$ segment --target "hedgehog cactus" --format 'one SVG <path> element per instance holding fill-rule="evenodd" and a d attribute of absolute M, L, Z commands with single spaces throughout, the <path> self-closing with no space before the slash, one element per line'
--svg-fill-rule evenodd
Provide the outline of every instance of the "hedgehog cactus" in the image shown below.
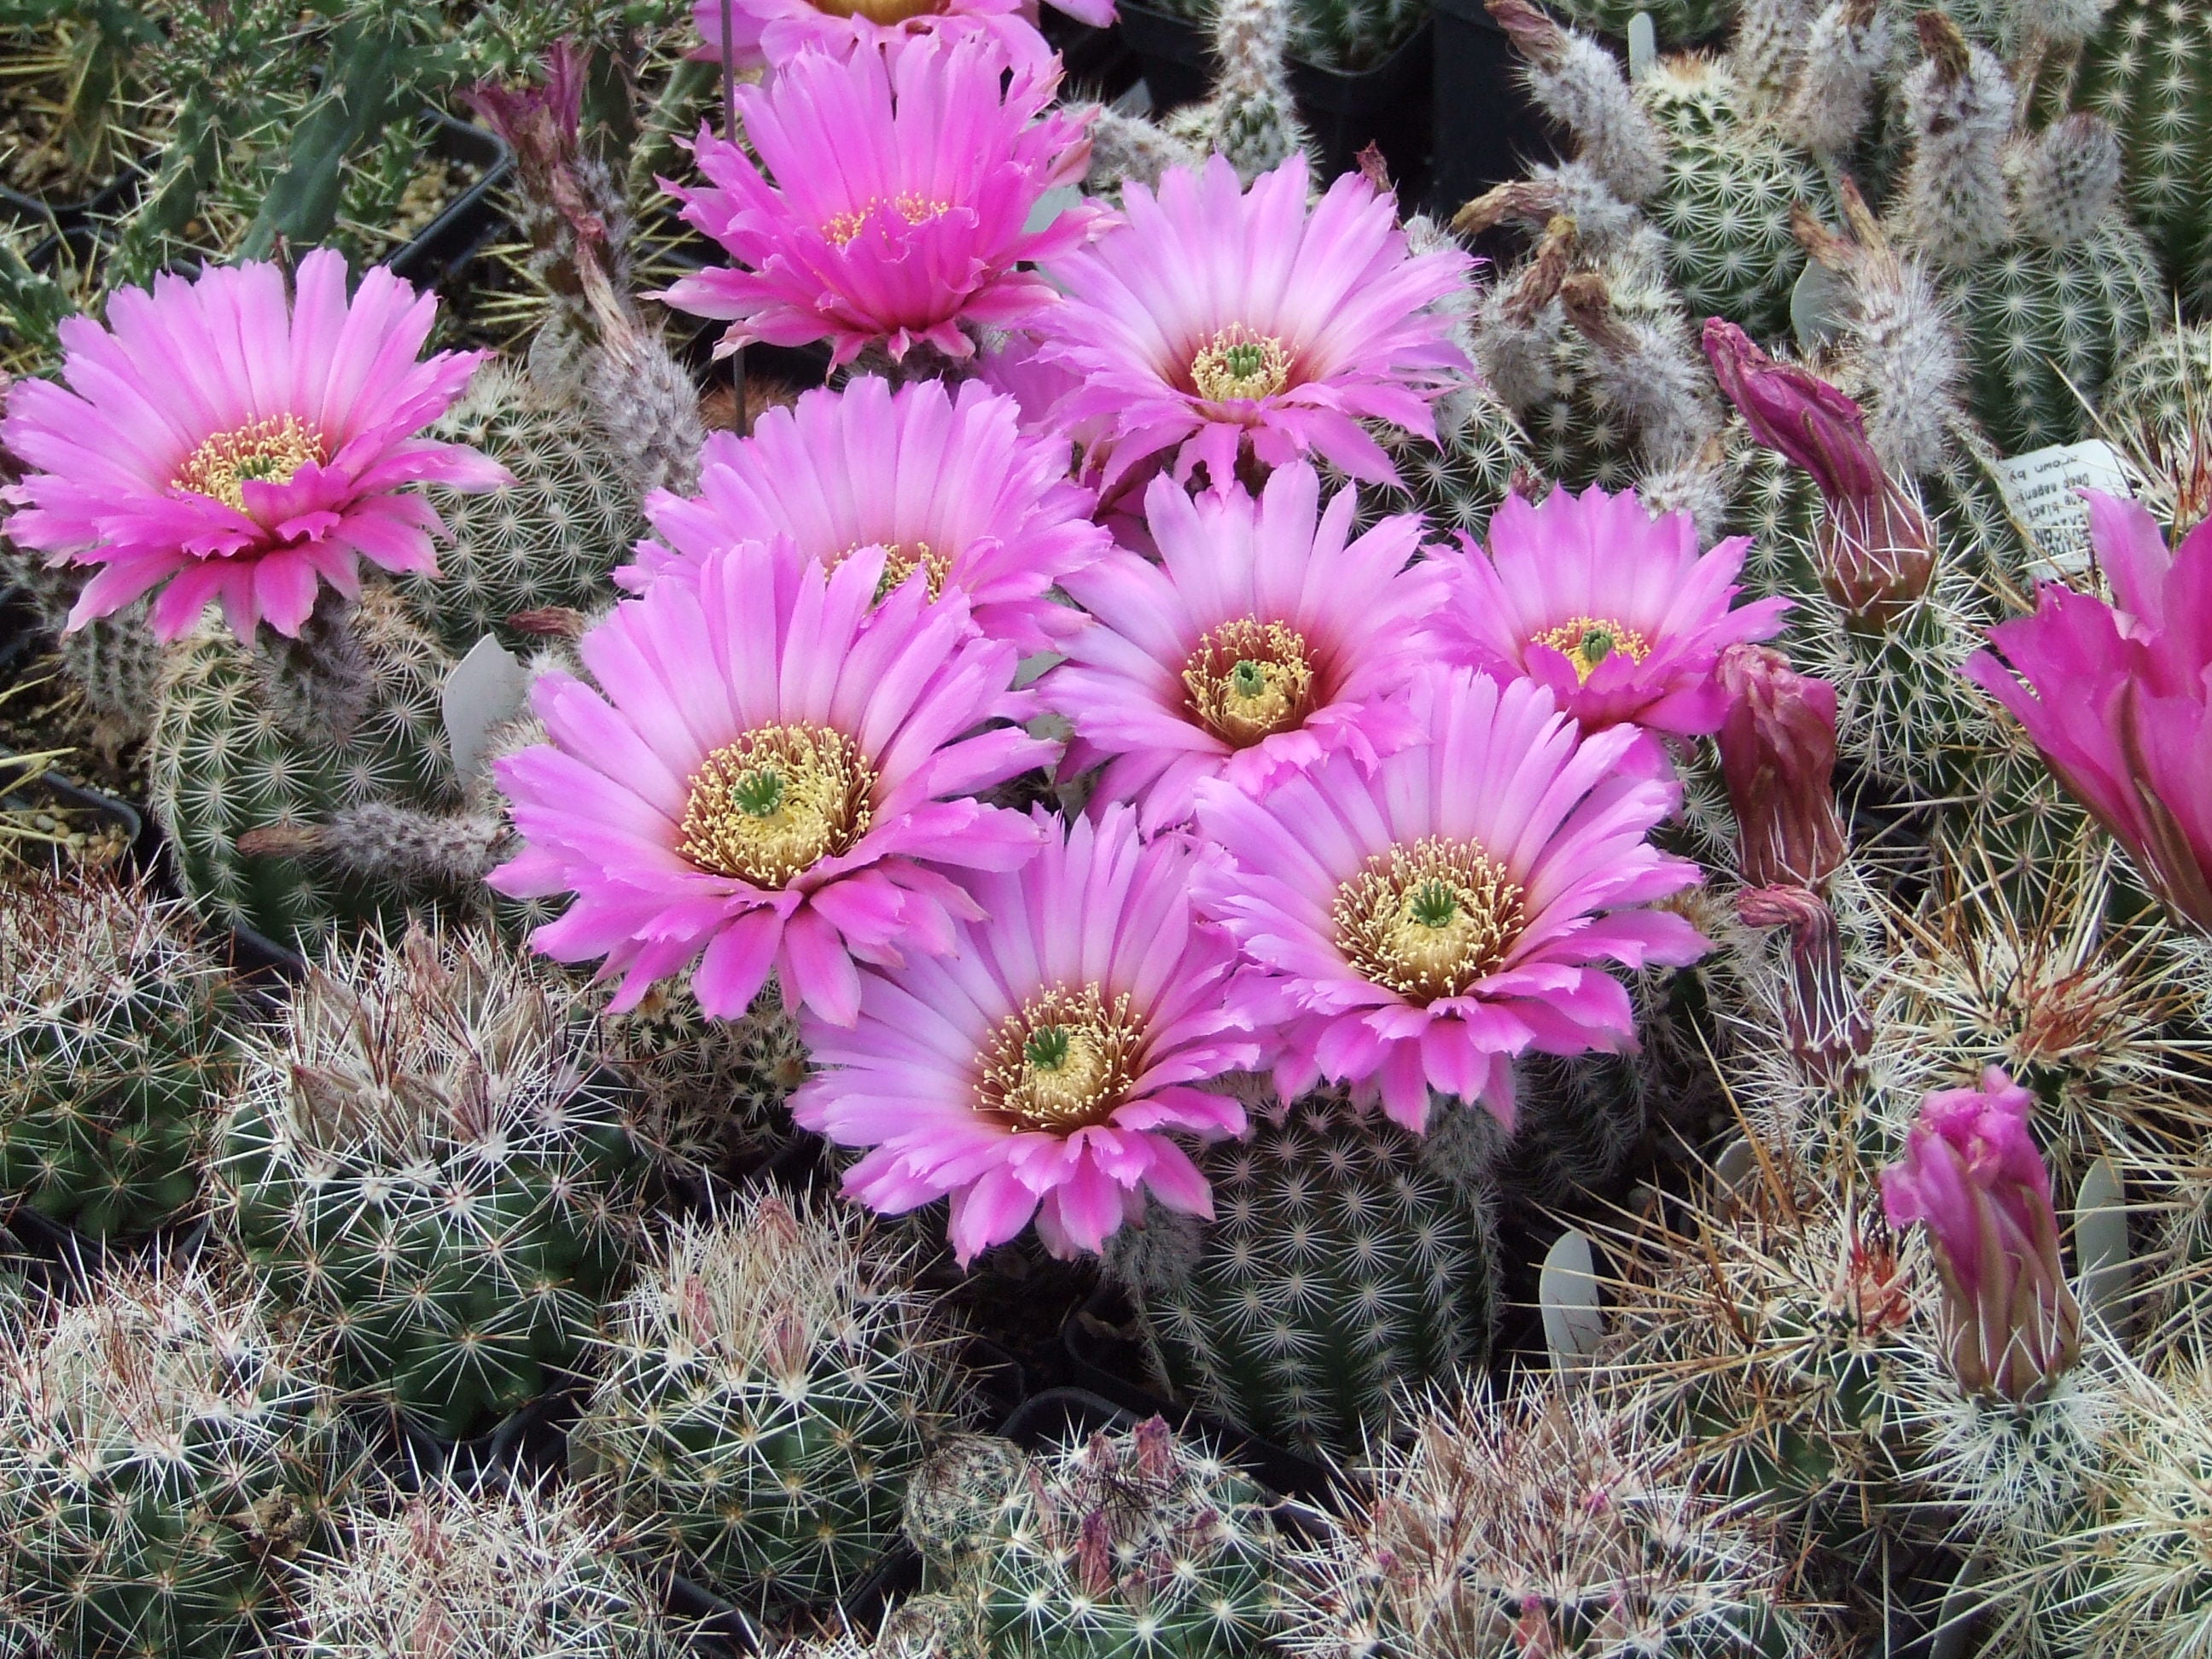
<path fill-rule="evenodd" d="M 2167 273 L 2192 307 L 2212 307 L 2212 14 L 2195 0 L 2115 0 L 2082 57 L 2075 102 L 2109 119 L 2123 137 L 2128 206 L 2156 244 Z"/>
<path fill-rule="evenodd" d="M 603 1017 L 605 1057 L 641 1090 L 671 1149 L 710 1168 L 726 1154 L 753 1152 L 775 1145 L 793 1133 L 787 1102 L 806 1076 L 808 1061 L 796 1022 L 772 982 L 738 1020 L 714 1020 L 705 1016 L 687 988 L 659 985 L 633 1010 Z"/>
<path fill-rule="evenodd" d="M 910 1264 L 851 1209 L 793 1206 L 781 1196 L 753 1194 L 726 1215 L 680 1222 L 614 1316 L 597 1384 L 569 1439 L 574 1468 L 600 1481 L 631 1528 L 722 1594 L 758 1603 L 817 1601 L 839 1595 L 868 1573 L 896 1538 L 908 1480 L 934 1435 L 957 1420 L 961 1403 L 927 1303 L 909 1285 Z"/>
<path fill-rule="evenodd" d="M 1018 1454 L 935 1461 L 920 1479 L 944 1480 L 942 1489 L 918 1491 L 913 1504 L 933 1517 L 917 1535 L 931 1573 L 945 1584 L 943 1610 L 959 1613 L 969 1642 L 950 1651 L 988 1654 L 994 1659 L 1237 1659 L 1264 1653 L 1280 1613 L 1271 1566 L 1278 1542 L 1260 1491 L 1238 1471 L 1175 1435 L 1158 1416 L 1125 1432 L 1100 1431 L 1048 1450 L 1025 1468 Z"/>
<path fill-rule="evenodd" d="M 223 1024 L 231 999 L 225 975 L 199 948 L 180 906 L 137 885 L 88 878 L 0 887 L 0 1187 L 39 1213 L 96 1239 L 143 1232 L 179 1212 L 198 1192 L 196 1158 L 204 1121 L 224 1089 L 233 1065 Z"/>
<path fill-rule="evenodd" d="M 2145 497 L 2166 522 L 2170 538 L 2176 544 L 2212 514 L 2212 329 L 2200 325 L 2161 330 L 2148 339 L 2117 368 L 2106 388 L 2103 410 L 2105 429 L 2138 466 L 2146 479 Z"/>
<path fill-rule="evenodd" d="M 93 1284 L 85 1299 L 0 1303 L 0 1522 L 6 1537 L 0 1611 L 49 1652 L 100 1659 L 224 1659 L 254 1652 L 277 1632 L 285 1603 L 284 1565 L 323 1536 L 328 1505 L 350 1471 L 333 1395 L 318 1378 L 319 1355 L 298 1345 L 252 1295 L 210 1271 L 113 1273 Z"/>
<path fill-rule="evenodd" d="M 665 1659 L 680 1651 L 641 1573 L 617 1553 L 619 1539 L 579 1490 L 526 1486 L 471 1487 L 446 1474 L 409 1492 L 392 1486 L 344 1509 L 335 1517 L 344 1542 L 301 1562 L 291 1592 L 297 1606 L 283 1650 L 309 1659 Z"/>
<path fill-rule="evenodd" d="M 1271 1097 L 1254 1107 L 1250 1137 L 1205 1148 L 1196 1157 L 1212 1191 L 1215 1220 L 1205 1224 L 1163 1215 L 1131 1236 L 1114 1265 L 1137 1299 L 1154 1367 L 1177 1392 L 1235 1425 L 1302 1449 L 1349 1452 L 1391 1417 L 1394 1391 L 1407 1381 L 1441 1378 L 1486 1355 L 1497 1306 L 1495 1249 L 1486 1168 L 1498 1137 L 1480 1109 L 1455 1107 L 1437 1114 L 1426 1139 L 1351 1107 L 1340 1092 L 1321 1091 L 1287 1106 Z"/>
<path fill-rule="evenodd" d="M 634 1126 L 634 1092 L 602 1061 L 596 1024 L 565 987 L 472 933 L 413 932 L 395 945 L 371 934 L 355 950 L 326 956 L 274 1030 L 250 1044 L 238 1096 L 216 1126 L 207 1171 L 218 1224 L 283 1301 L 335 1331 L 341 1376 L 429 1429 L 457 1438 L 540 1396 L 577 1363 L 628 1258 L 647 1160 Z"/>

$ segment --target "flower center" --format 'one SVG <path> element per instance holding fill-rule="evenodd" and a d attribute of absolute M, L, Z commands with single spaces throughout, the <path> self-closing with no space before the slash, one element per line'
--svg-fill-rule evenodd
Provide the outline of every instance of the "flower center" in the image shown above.
<path fill-rule="evenodd" d="M 934 551 L 927 542 L 917 540 L 908 543 L 882 543 L 887 556 L 874 598 L 878 602 L 903 583 L 917 568 L 926 571 L 928 593 L 933 599 L 939 598 L 951 573 L 951 556 Z M 878 544 L 855 544 L 831 562 L 832 569 L 866 546 Z"/>
<path fill-rule="evenodd" d="M 222 501 L 235 510 L 244 511 L 243 482 L 252 480 L 278 484 L 289 483 L 302 466 L 326 459 L 326 443 L 319 431 L 289 414 L 265 419 L 206 439 L 183 463 L 172 482 L 173 487 Z"/>
<path fill-rule="evenodd" d="M 1238 323 L 1216 332 L 1194 355 L 1190 369 L 1193 387 L 1200 397 L 1209 401 L 1264 398 L 1284 391 L 1289 381 L 1289 356 L 1281 341 L 1274 337 L 1257 335 Z"/>
<path fill-rule="evenodd" d="M 1431 836 L 1370 857 L 1360 873 L 1340 885 L 1331 909 L 1337 945 L 1362 975 L 1419 1003 L 1457 995 L 1498 966 L 1522 927 L 1522 888 L 1473 840 Z"/>
<path fill-rule="evenodd" d="M 872 216 L 886 209 L 896 214 L 909 228 L 950 211 L 954 204 L 910 192 L 890 198 L 873 198 L 854 210 L 833 216 L 823 227 L 823 234 L 830 241 L 842 247 L 859 235 Z"/>
<path fill-rule="evenodd" d="M 1223 623 L 1202 635 L 1182 671 L 1190 713 L 1212 733 L 1240 749 L 1299 726 L 1312 710 L 1315 675 L 1305 641 L 1301 635 L 1282 624 L 1245 618 Z"/>
<path fill-rule="evenodd" d="M 1066 1134 L 1106 1121 L 1126 1097 L 1134 1079 L 1136 1057 L 1142 1033 L 1126 993 L 1108 1004 L 1095 982 L 1074 992 L 1058 987 L 1029 999 L 1018 1012 L 1005 1018 L 981 1050 L 980 1093 L 983 1106 L 1018 1127 Z"/>
<path fill-rule="evenodd" d="M 850 738 L 830 728 L 800 724 L 758 727 L 708 755 L 691 780 L 682 827 L 682 853 L 702 869 L 776 889 L 822 859 L 848 851 L 869 827 L 873 772 Z"/>
<path fill-rule="evenodd" d="M 1639 663 L 1649 655 L 1650 647 L 1641 634 L 1612 619 L 1578 616 L 1534 637 L 1530 643 L 1548 647 L 1565 655 L 1575 667 L 1579 681 L 1586 684 L 1601 662 L 1619 651 Z"/>
<path fill-rule="evenodd" d="M 817 9 L 825 15 L 843 17 L 858 15 L 884 27 L 892 27 L 915 17 L 939 14 L 944 9 L 943 0 L 813 0 Z"/>

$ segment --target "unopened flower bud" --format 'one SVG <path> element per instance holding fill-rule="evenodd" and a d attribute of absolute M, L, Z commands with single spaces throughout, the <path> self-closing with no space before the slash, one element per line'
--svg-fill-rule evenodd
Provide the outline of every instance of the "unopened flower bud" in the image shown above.
<path fill-rule="evenodd" d="M 1837 757 L 1837 694 L 1832 684 L 1795 672 L 1782 653 L 1763 646 L 1740 642 L 1721 653 L 1717 672 L 1729 707 L 1717 737 L 1724 780 L 1739 828 L 1739 861 L 1743 881 L 1749 887 L 1819 886 L 1843 861 L 1848 848 L 1832 783 Z"/>
<path fill-rule="evenodd" d="M 1746 926 L 1762 928 L 1784 927 L 1790 930 L 1790 1000 L 1784 1013 L 1794 1056 L 1806 1073 L 1839 1087 L 1871 1047 L 1872 1025 L 1844 974 L 1840 939 L 1832 910 L 1816 893 L 1799 885 L 1780 885 L 1741 890 L 1737 896 L 1738 915 Z"/>

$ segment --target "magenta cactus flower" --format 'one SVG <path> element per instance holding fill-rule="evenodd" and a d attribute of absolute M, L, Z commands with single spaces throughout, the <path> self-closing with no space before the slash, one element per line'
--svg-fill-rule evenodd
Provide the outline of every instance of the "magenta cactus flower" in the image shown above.
<path fill-rule="evenodd" d="M 1732 644 L 1769 638 L 1779 630 L 1789 600 L 1769 598 L 1730 609 L 1749 538 L 1733 538 L 1701 554 L 1693 520 L 1680 512 L 1654 518 L 1633 491 L 1613 495 L 1594 487 L 1580 495 L 1556 489 L 1538 506 L 1510 493 L 1491 519 L 1487 553 L 1462 535 L 1465 557 L 1454 562 L 1455 591 L 1443 627 L 1466 661 L 1496 677 L 1525 675 L 1549 687 L 1563 708 L 1590 732 L 1624 722 L 1677 735 L 1702 735 L 1719 729 L 1728 703 L 1715 672 L 1721 652 Z"/>
<path fill-rule="evenodd" d="M 1801 368 L 1770 359 L 1736 325 L 1709 318 L 1703 334 L 1705 349 L 1721 388 L 1741 412 L 1754 440 L 1811 475 L 1824 500 L 1824 514 L 1815 532 L 1815 554 L 1823 586 L 1846 613 L 1879 624 L 1924 593 L 1936 559 L 1934 531 L 1916 496 L 1885 472 L 1866 433 L 1863 414 L 1854 399 Z"/>
<path fill-rule="evenodd" d="M 263 620 L 283 635 L 297 636 L 325 582 L 349 599 L 359 596 L 361 559 L 392 572 L 436 574 L 434 538 L 446 533 L 437 512 L 410 487 L 429 483 L 477 492 L 512 482 L 506 470 L 469 447 L 416 435 L 459 397 L 485 352 L 441 352 L 419 361 L 436 304 L 380 266 L 367 272 L 349 301 L 343 256 L 319 250 L 301 258 L 291 301 L 275 264 L 208 269 L 192 281 L 162 274 L 149 292 L 125 289 L 110 298 L 108 327 L 82 317 L 61 324 L 63 385 L 27 380 L 13 386 L 0 440 L 24 469 L 21 483 L 8 489 L 7 536 L 54 563 L 98 567 L 74 605 L 70 628 L 111 613 L 157 587 L 149 621 L 161 639 L 180 635 L 210 601 L 220 601 L 233 632 L 247 638 Z"/>
<path fill-rule="evenodd" d="M 1351 539 L 1357 496 L 1347 488 L 1322 509 L 1318 475 L 1304 463 L 1275 471 L 1256 501 L 1239 487 L 1194 499 L 1167 477 L 1154 478 L 1146 501 L 1158 563 L 1121 550 L 1067 580 L 1067 589 L 1097 623 L 1066 646 L 1070 659 L 1039 683 L 1039 697 L 1075 728 L 1066 766 L 1077 770 L 1106 761 L 1093 799 L 1135 801 L 1146 834 L 1188 819 L 1198 780 L 1215 777 L 1255 793 L 1334 753 L 1346 753 L 1364 766 L 1421 735 L 1399 695 L 1437 647 L 1429 623 L 1445 597 L 1445 576 L 1436 563 L 1411 565 L 1423 532 L 1418 516 L 1395 517 Z"/>
<path fill-rule="evenodd" d="M 1739 830 L 1739 866 L 1747 886 L 1817 888 L 1844 861 L 1849 848 L 1832 780 L 1838 757 L 1836 688 L 1827 681 L 1797 674 L 1779 651 L 1743 643 L 1722 654 L 1717 677 L 1729 701 L 1717 742 L 1724 781 Z"/>
<path fill-rule="evenodd" d="M 811 47 L 838 55 L 895 52 L 914 43 L 947 43 L 980 34 L 993 41 L 1012 63 L 1042 66 L 1052 52 L 1018 0 L 863 0 L 849 4 L 833 0 L 693 0 L 693 19 L 705 45 L 698 56 L 719 63 L 724 55 L 724 16 L 727 15 L 729 56 L 734 67 L 778 65 Z M 1115 21 L 1113 0 L 1054 0 L 1055 8 L 1092 27 L 1105 27 Z"/>
<path fill-rule="evenodd" d="M 684 204 L 683 218 L 726 248 L 737 268 L 711 268 L 682 277 L 660 296 L 679 309 L 732 323 L 719 349 L 726 352 L 754 340 L 793 346 L 827 339 L 839 364 L 876 345 L 896 361 L 925 343 L 953 359 L 971 356 L 975 347 L 962 325 L 1007 327 L 1058 300 L 1053 287 L 1023 264 L 1072 253 L 1096 231 L 1104 209 L 1073 205 L 1034 232 L 1026 222 L 1046 191 L 1083 178 L 1090 149 L 1081 119 L 1048 109 L 1057 87 L 1057 70 L 1017 68 L 1009 78 L 990 40 L 971 37 L 937 49 L 839 57 L 807 50 L 784 63 L 769 85 L 736 89 L 743 130 L 753 153 L 702 130 L 694 149 L 706 186 L 663 185 Z"/>
<path fill-rule="evenodd" d="M 489 878 L 495 889 L 514 896 L 577 896 L 567 912 L 532 935 L 538 948 L 564 962 L 605 958 L 604 976 L 622 975 L 613 1007 L 634 1007 L 653 981 L 688 968 L 701 1009 L 720 1018 L 743 1014 L 773 969 L 786 996 L 827 1023 L 849 1024 L 860 1010 L 859 960 L 896 964 L 910 951 L 945 951 L 975 908 L 944 868 L 1006 869 L 1034 854 L 1038 830 L 1023 816 L 968 797 L 1050 757 L 1051 747 L 993 720 L 1025 716 L 1030 703 L 1007 690 L 1017 661 L 1012 646 L 977 636 L 957 592 L 933 601 L 918 575 L 876 601 L 886 556 L 870 548 L 830 570 L 784 541 L 741 544 L 706 556 L 690 581 L 661 581 L 592 629 L 578 647 L 598 690 L 561 673 L 541 678 L 532 699 L 550 738 L 497 763 L 526 850 Z"/>
<path fill-rule="evenodd" d="M 931 592 L 961 591 L 981 631 L 1041 653 L 1083 626 L 1082 614 L 1049 597 L 1054 584 L 1097 559 L 1111 544 L 1106 532 L 1090 520 L 1091 494 L 1067 480 L 1069 446 L 1065 438 L 1023 435 L 1017 404 L 974 380 L 951 389 L 927 380 L 894 392 L 884 380 L 863 376 L 840 391 L 807 392 L 793 408 L 764 411 L 746 439 L 714 433 L 702 451 L 699 496 L 688 500 L 659 492 L 646 505 L 660 540 L 641 543 L 635 565 L 615 573 L 617 584 L 639 592 L 673 563 L 687 565 L 734 541 L 787 536 L 808 556 L 833 567 L 865 547 L 885 550 L 885 580 L 895 584 L 916 568 L 926 572 Z"/>
<path fill-rule="evenodd" d="M 1943 1286 L 1953 1366 L 1962 1389 L 2019 1401 L 2032 1398 L 2071 1366 L 2079 1355 L 2079 1309 L 2067 1283 L 2048 1170 L 2027 1127 L 2033 1099 L 2000 1067 L 1984 1072 L 1979 1088 L 1930 1092 L 1923 1101 L 1904 1158 L 1881 1175 L 1885 1210 L 1892 1225 L 1926 1224 Z"/>
<path fill-rule="evenodd" d="M 1071 424 L 1097 418 L 1107 434 L 1092 448 L 1109 488 L 1142 461 L 1172 451 L 1175 477 L 1186 482 L 1200 461 L 1217 489 L 1234 477 L 1243 449 L 1269 467 L 1316 453 L 1364 481 L 1396 482 L 1395 471 L 1362 421 L 1384 421 L 1434 438 L 1432 400 L 1468 368 L 1437 303 L 1464 281 L 1471 262 L 1455 251 L 1411 255 L 1392 198 L 1355 172 L 1340 176 L 1309 215 L 1307 164 L 1298 155 L 1243 190 L 1228 161 L 1216 155 L 1200 171 L 1170 169 L 1155 195 L 1137 183 L 1122 190 L 1127 223 L 1050 264 L 1068 302 L 1037 319 L 1044 362 L 1061 363 L 1080 383 L 1059 411 Z"/>
<path fill-rule="evenodd" d="M 1072 825 L 1062 840 L 1055 821 L 1038 813 L 1045 849 L 1021 869 L 967 878 L 975 919 L 959 924 L 951 951 L 865 972 L 858 1023 L 842 1030 L 808 1015 L 801 1030 L 817 1069 L 792 1100 L 797 1122 L 842 1145 L 873 1148 L 845 1176 L 848 1193 L 880 1212 L 900 1212 L 950 1194 L 951 1242 L 962 1263 L 1030 1224 L 1056 1255 L 1097 1249 L 1151 1197 L 1186 1213 L 1212 1214 L 1207 1185 L 1174 1133 L 1210 1139 L 1243 1133 L 1243 1113 L 1232 1097 L 1198 1086 L 1258 1062 L 1259 1042 L 1227 1007 L 1222 993 L 1236 962 L 1232 945 L 1194 920 L 1188 891 L 1196 852 L 1181 837 L 1141 842 L 1132 811 L 1121 806 Z"/>
<path fill-rule="evenodd" d="M 2126 846 L 2146 878 L 2168 906 L 2202 929 L 2212 931 L 2212 524 L 2199 525 L 2170 554 L 2155 520 L 2137 503 L 2088 491 L 2093 545 L 2114 593 L 2115 605 L 2052 584 L 2040 589 L 2036 613 L 1991 629 L 1992 651 L 1977 653 L 1965 672 L 2021 722 L 2059 781 Z"/>
<path fill-rule="evenodd" d="M 1699 880 L 1695 865 L 1653 848 L 1647 833 L 1670 814 L 1680 793 L 1657 744 L 1631 726 L 1584 735 L 1540 684 L 1436 667 L 1414 680 L 1410 704 L 1425 740 L 1383 758 L 1370 772 L 1340 753 L 1258 799 L 1218 779 L 1197 785 L 1197 824 L 1223 854 L 1198 872 L 1199 903 L 1237 939 L 1255 972 L 1240 980 L 1236 999 L 1254 1021 L 1279 1027 L 1277 1087 L 1291 1098 L 1322 1078 L 1346 1084 L 1415 1132 L 1425 1125 L 1431 1088 L 1512 1121 L 1511 1058 L 1528 1050 L 1564 1054 L 1633 1048 L 1634 1016 L 1626 989 L 1603 965 L 1686 964 L 1707 945 L 1683 917 L 1651 905 Z"/>

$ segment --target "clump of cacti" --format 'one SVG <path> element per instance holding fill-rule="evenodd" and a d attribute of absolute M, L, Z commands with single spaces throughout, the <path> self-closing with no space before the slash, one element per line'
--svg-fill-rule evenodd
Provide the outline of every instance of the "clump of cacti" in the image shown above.
<path fill-rule="evenodd" d="M 612 1317 L 594 1389 L 570 1435 L 572 1467 L 601 1483 L 634 1533 L 719 1593 L 757 1604 L 827 1601 L 864 1578 L 896 1540 L 909 1478 L 935 1437 L 957 1425 L 963 1407 L 941 1329 L 927 1299 L 911 1285 L 911 1262 L 852 1212 L 759 1193 L 726 1212 L 679 1222 Z"/>
<path fill-rule="evenodd" d="M 179 904 L 159 898 L 145 884 L 88 876 L 0 884 L 0 1188 L 40 1214 L 94 1238 L 142 1233 L 186 1210 L 198 1191 L 197 1158 L 206 1121 L 223 1093 L 233 1067 L 227 1021 L 234 1002 L 227 975 L 200 944 Z"/>
<path fill-rule="evenodd" d="M 2166 271 L 2179 290 L 2194 307 L 2212 304 L 2212 15 L 2179 0 L 2113 0 L 2082 54 L 2074 94 L 2077 106 L 2108 118 L 2121 135 L 2125 166 L 2125 191 L 2130 210 L 2158 245 Z"/>
<path fill-rule="evenodd" d="M 0 1298 L 0 1524 L 5 1534 L 0 1612 L 43 1651 L 102 1659 L 226 1659 L 256 1652 L 279 1634 L 288 1602 L 287 1565 L 325 1538 L 330 1510 L 356 1468 L 335 1395 L 322 1375 L 322 1355 L 287 1328 L 270 1304 L 232 1277 L 206 1267 L 184 1271 L 117 1270 L 94 1281 L 82 1298 Z"/>
<path fill-rule="evenodd" d="M 469 1435 L 544 1395 L 580 1364 L 630 1255 L 648 1159 L 635 1092 L 603 1058 L 595 1021 L 564 985 L 476 933 L 415 931 L 326 956 L 294 998 L 282 1022 L 248 1045 L 238 1093 L 212 1133 L 206 1173 L 218 1227 L 282 1300 L 334 1334 L 340 1376 L 425 1427 L 452 1437 Z"/>

